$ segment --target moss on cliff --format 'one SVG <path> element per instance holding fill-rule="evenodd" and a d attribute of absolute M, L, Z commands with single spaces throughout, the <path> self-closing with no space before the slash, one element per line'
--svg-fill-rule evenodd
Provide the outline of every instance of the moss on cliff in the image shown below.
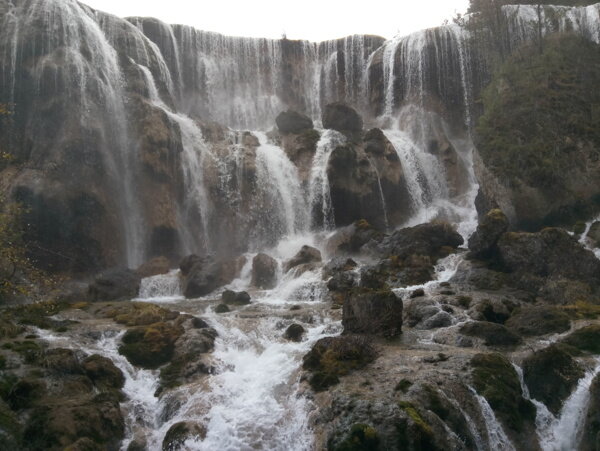
<path fill-rule="evenodd" d="M 559 189 L 564 185 L 565 173 L 572 169 L 585 170 L 586 158 L 600 155 L 600 89 L 600 46 L 579 37 L 568 35 L 547 37 L 541 54 L 537 48 L 526 48 L 515 54 L 504 63 L 482 95 L 484 113 L 477 125 L 478 150 L 487 167 L 494 173 L 509 184 L 519 180 L 531 186 Z"/>

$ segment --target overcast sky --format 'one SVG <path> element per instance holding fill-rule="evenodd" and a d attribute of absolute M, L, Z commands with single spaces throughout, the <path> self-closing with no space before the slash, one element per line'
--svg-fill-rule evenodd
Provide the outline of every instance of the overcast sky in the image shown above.
<path fill-rule="evenodd" d="M 172 24 L 184 24 L 208 31 L 213 31 L 235 36 L 279 38 L 285 32 L 288 38 L 318 41 L 338 38 L 353 34 L 374 34 L 389 38 L 399 33 L 403 35 L 420 29 L 438 26 L 446 19 L 451 19 L 456 12 L 465 12 L 468 0 L 320 0 L 168 0 L 81 0 L 94 8 L 120 16 L 152 16 Z"/>

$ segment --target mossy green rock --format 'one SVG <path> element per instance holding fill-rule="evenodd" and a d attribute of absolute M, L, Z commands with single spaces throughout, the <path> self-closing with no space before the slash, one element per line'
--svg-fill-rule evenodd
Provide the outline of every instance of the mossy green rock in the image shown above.
<path fill-rule="evenodd" d="M 575 331 L 562 340 L 562 343 L 566 344 L 578 349 L 578 350 L 588 352 L 594 354 L 600 354 L 600 325 L 597 324 L 584 327 Z"/>
<path fill-rule="evenodd" d="M 329 337 L 321 339 L 316 343 L 308 354 L 304 356 L 303 363 L 303 368 L 313 373 L 309 379 L 310 386 L 316 391 L 324 391 L 330 386 L 339 383 L 339 377 L 349 374 L 352 371 L 363 367 L 376 359 L 376 352 L 374 348 L 366 338 L 358 336 L 343 336 L 339 337 Z"/>
<path fill-rule="evenodd" d="M 22 433 L 22 428 L 15 414 L 4 401 L 0 400 L 0 447 L 7 450 L 16 450 L 21 449 Z"/>
<path fill-rule="evenodd" d="M 380 440 L 377 431 L 371 426 L 364 424 L 356 424 L 352 426 L 346 439 L 333 449 L 333 451 L 374 451 L 378 450 Z"/>
<path fill-rule="evenodd" d="M 503 325 L 485 321 L 473 321 L 465 324 L 460 328 L 460 333 L 467 336 L 481 338 L 487 346 L 514 346 L 519 344 L 523 341 L 521 337 L 508 329 Z"/>
<path fill-rule="evenodd" d="M 554 306 L 542 305 L 537 306 L 526 306 L 515 311 L 505 324 L 508 328 L 523 336 L 536 336 L 554 333 L 561 333 L 569 330 L 571 321 L 568 315 L 563 311 Z"/>
<path fill-rule="evenodd" d="M 520 382 L 515 369 L 506 357 L 498 353 L 478 354 L 472 358 L 471 363 L 473 368 L 472 373 L 474 387 L 478 393 L 486 399 L 498 417 L 506 427 L 518 432 L 523 431 L 526 422 L 533 423 L 535 420 L 536 410 L 534 405 L 529 401 L 523 398 Z"/>
<path fill-rule="evenodd" d="M 173 356 L 175 341 L 183 334 L 183 328 L 179 326 L 168 323 L 158 323 L 148 326 L 144 326 L 133 328 L 128 330 L 123 337 L 119 352 L 123 355 L 134 365 L 149 369 L 154 369 L 169 362 Z"/>
<path fill-rule="evenodd" d="M 585 375 L 585 371 L 563 345 L 552 345 L 544 349 L 536 352 L 524 360 L 523 365 L 524 380 L 527 385 L 532 398 L 544 403 L 553 414 L 558 415 L 565 399 L 570 395 L 577 385 L 580 378 Z"/>

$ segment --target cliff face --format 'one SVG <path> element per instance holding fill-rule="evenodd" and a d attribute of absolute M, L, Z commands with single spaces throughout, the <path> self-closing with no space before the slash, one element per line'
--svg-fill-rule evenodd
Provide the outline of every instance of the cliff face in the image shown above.
<path fill-rule="evenodd" d="M 14 111 L 10 127 L 3 122 L 3 140 L 16 159 L 2 172 L 3 188 L 29 208 L 29 240 L 35 244 L 35 257 L 48 268 L 60 271 L 88 271 L 116 264 L 136 265 L 157 254 L 172 257 L 188 252 L 236 253 L 270 244 L 285 234 L 342 225 L 368 215 L 374 224 L 396 226 L 435 204 L 435 211 L 427 216 L 453 218 L 445 204 L 455 205 L 472 191 L 469 127 L 474 121 L 475 101 L 490 75 L 461 27 L 450 25 L 387 41 L 373 36 L 355 36 L 327 42 L 232 38 L 145 18 L 120 19 L 91 9 L 72 0 L 0 0 L 0 103 L 11 104 Z M 278 113 L 289 108 L 305 113 L 319 126 L 325 106 L 335 101 L 350 104 L 363 116 L 365 127 L 380 126 L 391 144 L 382 143 L 383 153 L 373 154 L 364 130 L 347 140 L 346 151 L 315 141 L 304 147 L 302 162 L 295 161 L 285 137 L 279 141 L 272 136 L 244 135 L 243 130 L 270 130 Z M 575 29 L 596 41 L 594 14 L 598 5 L 562 13 L 554 21 L 555 29 Z M 515 41 L 529 40 L 528 11 L 512 13 Z M 283 169 L 293 183 L 291 190 L 271 176 Z M 332 220 L 325 224 L 323 205 L 331 207 Z M 322 176 L 331 156 L 335 165 Z M 319 167 L 319 155 L 328 157 Z M 289 205 L 300 205 L 298 212 Z"/>

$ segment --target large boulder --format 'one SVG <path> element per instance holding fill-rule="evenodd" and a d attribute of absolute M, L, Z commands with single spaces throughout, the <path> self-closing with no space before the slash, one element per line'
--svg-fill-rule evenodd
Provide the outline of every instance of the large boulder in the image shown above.
<path fill-rule="evenodd" d="M 333 103 L 325 106 L 322 116 L 323 127 L 327 129 L 331 129 L 343 132 L 358 132 L 362 131 L 363 123 L 361 116 L 351 107 L 343 103 Z"/>
<path fill-rule="evenodd" d="M 143 278 L 145 278 L 168 273 L 170 271 L 171 265 L 169 259 L 165 257 L 156 257 L 142 265 L 137 269 L 137 273 Z"/>
<path fill-rule="evenodd" d="M 302 265 L 321 262 L 322 260 L 321 252 L 317 249 L 313 247 L 305 245 L 301 249 L 294 257 L 286 262 L 284 269 L 286 273 L 293 268 Z"/>
<path fill-rule="evenodd" d="M 224 304 L 235 305 L 246 305 L 250 304 L 251 300 L 250 296 L 246 291 L 240 292 L 236 292 L 229 290 L 225 290 L 222 294 L 222 301 Z"/>
<path fill-rule="evenodd" d="M 185 444 L 186 440 L 195 439 L 203 440 L 206 436 L 207 432 L 206 427 L 200 424 L 192 422 L 179 422 L 170 427 L 163 440 L 162 447 L 162 451 L 176 451 L 186 449 Z"/>
<path fill-rule="evenodd" d="M 189 269 L 189 265 L 180 265 L 184 275 L 183 282 L 183 293 L 186 298 L 195 298 L 207 295 L 219 288 L 233 281 L 239 271 L 239 262 L 236 260 L 215 260 L 211 258 L 196 260 Z M 185 275 L 184 273 L 183 268 L 187 269 Z"/>
<path fill-rule="evenodd" d="M 376 243 L 383 239 L 383 234 L 370 225 L 366 220 L 359 220 L 348 226 L 342 228 L 329 238 L 326 244 L 326 248 L 329 253 L 333 255 L 342 254 L 359 254 L 363 246 L 371 242 Z"/>
<path fill-rule="evenodd" d="M 64 402 L 39 406 L 34 408 L 25 430 L 25 436 L 29 438 L 28 445 L 33 449 L 64 449 L 66 445 L 72 444 L 83 438 L 87 438 L 98 444 L 104 445 L 104 449 L 117 449 L 119 441 L 124 438 L 125 424 L 119 405 L 118 397 L 106 393 L 102 393 L 89 400 L 70 399 Z"/>
<path fill-rule="evenodd" d="M 585 375 L 585 370 L 562 345 L 552 345 L 544 349 L 536 352 L 523 361 L 523 376 L 532 398 L 544 403 L 554 415 L 559 415 L 563 403 L 576 387 L 580 378 Z"/>
<path fill-rule="evenodd" d="M 571 346 L 581 351 L 588 352 L 596 355 L 600 354 L 600 325 L 594 324 L 576 330 L 563 339 L 561 343 Z"/>
<path fill-rule="evenodd" d="M 508 430 L 520 432 L 530 428 L 533 434 L 536 415 L 536 408 L 532 403 L 524 398 L 518 375 L 512 364 L 504 355 L 497 353 L 477 354 L 471 360 L 473 384 L 476 391 L 487 400 L 497 417 Z"/>
<path fill-rule="evenodd" d="M 484 258 L 490 255 L 494 250 L 499 239 L 509 229 L 509 220 L 500 209 L 495 209 L 488 212 L 480 221 L 475 233 L 471 237 L 468 242 L 471 257 L 480 258 Z"/>
<path fill-rule="evenodd" d="M 313 123 L 310 118 L 302 114 L 292 110 L 288 110 L 287 112 L 282 112 L 277 116 L 276 121 L 277 126 L 281 134 L 297 134 L 309 129 L 313 129 Z"/>
<path fill-rule="evenodd" d="M 278 264 L 275 259 L 263 253 L 259 253 L 253 258 L 252 267 L 252 285 L 261 289 L 270 289 L 274 288 L 277 282 L 277 274 Z"/>
<path fill-rule="evenodd" d="M 482 321 L 472 321 L 461 326 L 460 333 L 467 336 L 479 338 L 483 340 L 485 345 L 490 346 L 514 346 L 519 344 L 522 342 L 522 338 L 502 325 L 490 322 Z"/>
<path fill-rule="evenodd" d="M 175 343 L 179 337 L 183 334 L 183 328 L 174 324 L 166 323 L 157 323 L 147 326 L 140 326 L 127 330 L 122 339 L 122 343 L 119 348 L 119 353 L 125 356 L 131 364 L 148 369 L 155 369 L 168 362 L 172 359 L 175 349 Z"/>
<path fill-rule="evenodd" d="M 571 303 L 576 300 L 593 300 L 594 296 L 600 286 L 600 262 L 593 253 L 580 244 L 576 238 L 570 235 L 564 230 L 556 228 L 548 228 L 536 233 L 520 233 L 510 232 L 503 235 L 497 243 L 499 262 L 510 273 L 516 285 L 525 290 L 531 291 L 550 302 L 562 304 Z"/>
<path fill-rule="evenodd" d="M 317 392 L 322 391 L 335 384 L 339 383 L 339 377 L 344 376 L 355 370 L 362 368 L 377 358 L 376 350 L 367 338 L 360 336 L 350 336 L 331 337 L 323 338 L 317 341 L 309 353 L 303 357 L 303 369 L 312 373 L 309 379 L 310 386 Z"/>
<path fill-rule="evenodd" d="M 380 244 L 376 249 L 380 253 L 385 256 L 396 256 L 400 258 L 405 258 L 413 254 L 421 255 L 425 256 L 438 257 L 444 248 L 455 248 L 463 244 L 464 241 L 461 235 L 450 224 L 442 222 L 432 222 L 398 230 L 391 235 L 383 239 Z"/>
<path fill-rule="evenodd" d="M 379 291 L 364 289 L 355 289 L 350 292 L 344 302 L 343 307 L 343 316 L 342 323 L 344 327 L 344 333 L 354 333 L 376 335 L 383 336 L 387 338 L 391 338 L 401 334 L 402 326 L 402 320 L 403 302 L 390 290 L 383 290 Z"/>
<path fill-rule="evenodd" d="M 563 311 L 553 306 L 541 305 L 535 306 L 527 306 L 516 310 L 505 324 L 508 328 L 523 336 L 536 336 L 554 333 L 561 333 L 569 330 L 571 322 L 569 316 Z"/>
<path fill-rule="evenodd" d="M 106 271 L 97 276 L 93 282 L 88 286 L 88 294 L 91 301 L 98 302 L 121 301 L 131 299 L 137 297 L 140 288 L 141 278 L 139 274 L 131 269 L 115 268 Z"/>
<path fill-rule="evenodd" d="M 111 360 L 105 357 L 96 354 L 88 357 L 82 362 L 82 366 L 86 374 L 96 386 L 104 387 L 108 387 L 116 389 L 122 389 L 125 383 L 125 378 L 121 370 L 115 366 Z"/>

